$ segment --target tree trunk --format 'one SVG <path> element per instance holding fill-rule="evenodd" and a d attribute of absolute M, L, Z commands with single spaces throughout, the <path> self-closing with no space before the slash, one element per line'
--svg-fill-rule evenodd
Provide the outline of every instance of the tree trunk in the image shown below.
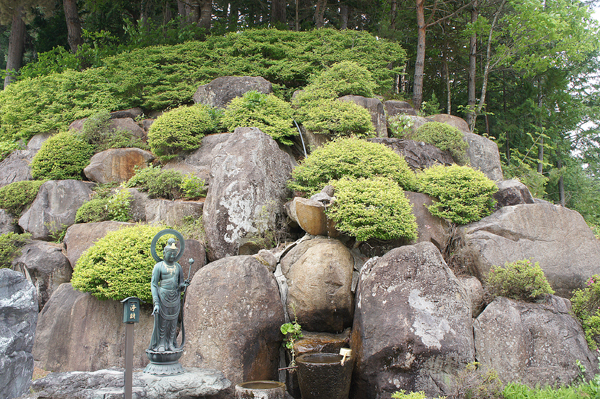
<path fill-rule="evenodd" d="M 212 17 L 212 0 L 201 0 L 200 3 L 200 15 L 198 25 L 200 27 L 206 29 L 206 31 L 209 31 L 211 27 Z"/>
<path fill-rule="evenodd" d="M 324 25 L 324 16 L 327 3 L 327 0 L 317 0 L 316 7 L 315 16 L 315 20 L 316 28 L 322 28 Z"/>
<path fill-rule="evenodd" d="M 295 0 L 295 30 L 298 31 L 299 31 L 299 0 Z"/>
<path fill-rule="evenodd" d="M 21 6 L 15 10 L 12 20 L 7 57 L 6 69 L 7 73 L 4 83 L 4 89 L 15 80 L 15 76 L 10 72 L 19 70 L 21 66 L 24 49 L 26 30 L 25 24 L 22 18 L 23 14 L 23 7 Z"/>
<path fill-rule="evenodd" d="M 475 115 L 474 110 L 476 102 L 476 67 L 477 45 L 477 36 L 474 32 L 470 39 L 469 64 L 468 91 L 468 111 L 466 120 L 469 126 L 470 131 L 473 132 L 475 127 Z M 476 24 L 478 17 L 478 1 L 474 0 L 471 15 L 471 24 Z"/>
<path fill-rule="evenodd" d="M 191 3 L 185 2 L 185 13 L 187 22 L 191 24 L 194 23 L 198 23 L 200 15 L 199 5 L 196 3 Z"/>
<path fill-rule="evenodd" d="M 78 12 L 76 0 L 63 0 L 63 5 L 65 16 L 66 23 L 68 31 L 68 42 L 72 53 L 76 53 L 79 46 L 83 44 L 81 24 Z"/>
<path fill-rule="evenodd" d="M 390 29 L 392 32 L 396 30 L 396 24 L 397 4 L 397 0 L 391 0 L 390 17 Z"/>
<path fill-rule="evenodd" d="M 449 47 L 445 47 L 445 50 L 443 54 L 442 66 L 444 78 L 446 82 L 447 96 L 447 114 L 451 116 L 451 84 L 448 63 L 447 59 L 448 53 L 447 54 L 448 48 Z"/>
<path fill-rule="evenodd" d="M 424 10 L 424 6 L 425 0 L 416 0 L 417 21 L 418 29 L 418 39 L 416 57 L 413 90 L 413 108 L 418 111 L 420 109 L 423 98 L 423 88 L 424 68 L 426 37 L 426 28 Z"/>
<path fill-rule="evenodd" d="M 341 4 L 340 7 L 340 18 L 341 22 L 340 26 L 340 30 L 344 30 L 348 28 L 349 8 L 350 7 L 346 4 Z"/>
<path fill-rule="evenodd" d="M 184 1 L 178 0 L 177 1 L 178 15 L 181 17 L 185 17 L 186 15 L 186 5 Z"/>
<path fill-rule="evenodd" d="M 271 25 L 274 26 L 278 23 L 285 24 L 287 20 L 286 12 L 287 0 L 272 0 L 271 5 Z"/>

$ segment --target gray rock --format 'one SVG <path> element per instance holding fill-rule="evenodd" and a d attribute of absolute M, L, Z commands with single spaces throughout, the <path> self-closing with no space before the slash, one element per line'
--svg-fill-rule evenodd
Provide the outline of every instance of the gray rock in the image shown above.
<path fill-rule="evenodd" d="M 464 236 L 465 247 L 460 250 L 459 256 L 472 260 L 472 269 L 481 279 L 486 277 L 492 265 L 503 266 L 507 262 L 525 259 L 530 259 L 539 263 L 556 294 L 567 298 L 571 297 L 572 290 L 584 287 L 589 277 L 600 272 L 600 243 L 579 213 L 562 207 L 548 204 L 524 204 L 502 208 L 493 214 L 477 222 L 460 228 Z"/>
<path fill-rule="evenodd" d="M 100 300 L 88 294 L 74 290 L 70 283 L 60 285 L 45 306 L 39 316 L 33 353 L 34 358 L 42 369 L 50 371 L 94 371 L 110 367 L 124 367 L 125 330 L 127 325 L 122 322 L 123 306 L 120 302 L 111 300 Z M 144 368 L 149 362 L 145 352 L 150 341 L 153 327 L 153 319 L 150 308 L 141 307 L 140 322 L 135 324 L 135 332 L 133 364 L 134 368 Z"/>
<path fill-rule="evenodd" d="M 485 293 L 482 284 L 476 277 L 470 276 L 459 276 L 459 281 L 465 289 L 469 297 L 472 311 L 472 317 L 475 318 L 483 311 L 486 305 L 485 300 Z"/>
<path fill-rule="evenodd" d="M 132 397 L 139 399 L 179 399 L 202 398 L 218 398 L 231 391 L 231 384 L 219 370 L 190 368 L 183 374 L 171 376 L 157 376 L 140 372 L 133 373 L 133 380 Z M 124 393 L 124 369 L 104 369 L 92 372 L 74 372 L 52 373 L 45 377 L 34 381 L 32 388 L 33 392 L 25 398 L 30 399 L 79 399 L 122 398 Z"/>
<path fill-rule="evenodd" d="M 120 148 L 106 150 L 96 154 L 91 158 L 90 163 L 84 170 L 84 174 L 88 179 L 102 184 L 109 183 L 120 183 L 129 180 L 135 173 L 136 167 L 141 169 L 147 166 L 155 157 L 151 152 L 142 150 L 138 148 Z"/>
<path fill-rule="evenodd" d="M 82 204 L 90 199 L 92 194 L 91 188 L 93 184 L 75 180 L 61 180 L 59 181 L 48 181 L 41 186 L 36 198 L 30 207 L 21 217 L 18 223 L 24 231 L 31 233 L 33 239 L 48 240 L 52 234 L 58 232 L 74 223 L 77 210 Z"/>
<path fill-rule="evenodd" d="M 301 137 L 294 137 L 293 139 L 297 147 L 302 148 L 303 152 L 305 147 L 308 154 L 309 154 L 316 149 L 333 140 L 334 136 L 328 134 L 324 134 L 314 133 L 309 130 L 307 130 L 304 126 L 300 126 Z M 302 146 L 300 142 L 303 140 L 305 144 Z M 304 152 L 301 153 L 304 155 Z"/>
<path fill-rule="evenodd" d="M 204 203 L 201 201 L 175 201 L 160 199 L 152 199 L 147 202 L 145 208 L 146 222 L 150 224 L 162 222 L 164 224 L 168 226 L 174 226 L 183 224 L 186 218 L 201 218 L 202 216 Z"/>
<path fill-rule="evenodd" d="M 4 234 L 17 232 L 17 229 L 15 224 L 15 220 L 12 215 L 3 209 L 0 209 L 0 235 Z"/>
<path fill-rule="evenodd" d="M 420 243 L 415 245 L 396 248 L 380 258 L 363 266 L 358 287 L 351 345 L 356 355 L 352 392 L 356 398 L 388 397 L 392 393 L 401 389 L 409 391 L 424 391 L 428 397 L 449 394 L 452 390 L 452 381 L 465 365 L 474 360 L 474 349 L 470 301 L 467 293 L 443 260 L 437 248 L 432 243 Z"/>
<path fill-rule="evenodd" d="M 320 237 L 300 243 L 281 259 L 281 270 L 286 278 L 288 287 L 287 310 L 289 315 L 294 315 L 294 308 L 303 328 L 310 331 L 339 333 L 346 327 L 351 327 L 354 308 L 353 295 L 351 291 L 354 265 L 354 258 L 348 249 L 338 240 Z"/>
<path fill-rule="evenodd" d="M 31 138 L 27 144 L 27 149 L 36 152 L 38 151 L 46 140 L 52 136 L 52 133 L 41 133 L 35 135 Z"/>
<path fill-rule="evenodd" d="M 306 233 L 313 235 L 328 235 L 329 227 L 333 227 L 329 220 L 325 214 L 325 205 L 318 201 L 299 197 L 295 197 L 293 200 L 285 204 L 286 214 L 301 227 Z"/>
<path fill-rule="evenodd" d="M 263 264 L 251 256 L 237 256 L 223 259 L 208 264 L 195 275 L 188 290 L 184 314 L 187 342 L 181 364 L 185 367 L 215 368 L 223 371 L 226 377 L 235 384 L 245 381 L 276 379 L 279 360 L 279 353 L 282 337 L 279 329 L 284 320 L 284 314 L 275 277 Z"/>
<path fill-rule="evenodd" d="M 262 77 L 252 77 L 246 76 L 242 77 L 234 76 L 224 76 L 216 79 L 205 85 L 200 86 L 195 93 L 193 97 L 194 103 L 199 103 L 219 108 L 225 108 L 233 98 L 242 96 L 249 91 L 255 90 L 260 93 L 269 94 L 273 92 L 271 83 Z"/>
<path fill-rule="evenodd" d="M 497 144 L 485 137 L 475 134 L 467 132 L 464 132 L 465 141 L 469 144 L 469 148 L 467 150 L 467 156 L 470 161 L 470 166 L 475 169 L 480 170 L 490 179 L 497 182 L 503 180 L 503 177 L 500 158 Z"/>
<path fill-rule="evenodd" d="M 430 120 L 436 122 L 444 123 L 452 126 L 464 133 L 470 133 L 469 127 L 467 122 L 463 119 L 459 117 L 453 115 L 443 114 L 432 115 L 426 118 Z"/>
<path fill-rule="evenodd" d="M 262 249 L 255 255 L 252 256 L 259 261 L 264 265 L 266 266 L 268 270 L 272 273 L 274 273 L 276 269 L 278 261 L 274 254 L 270 251 L 265 249 Z"/>
<path fill-rule="evenodd" d="M 384 104 L 385 111 L 388 116 L 393 116 L 399 114 L 403 114 L 416 116 L 417 114 L 413 107 L 409 103 L 404 101 L 388 100 L 389 101 L 384 101 L 383 106 Z"/>
<path fill-rule="evenodd" d="M 371 115 L 371 119 L 375 129 L 377 137 L 387 137 L 387 126 L 385 113 L 383 104 L 378 98 L 370 98 L 354 95 L 347 95 L 339 98 L 340 101 L 347 101 L 352 102 L 368 110 Z"/>
<path fill-rule="evenodd" d="M 143 111 L 140 107 L 135 107 L 130 109 L 114 111 L 110 113 L 111 120 L 112 119 L 128 118 L 135 119 L 143 115 Z"/>
<path fill-rule="evenodd" d="M 32 150 L 17 150 L 12 152 L 9 156 L 0 162 L 0 188 L 14 182 L 28 180 L 32 180 L 31 169 L 30 164 L 36 152 Z"/>
<path fill-rule="evenodd" d="M 422 170 L 437 164 L 446 165 L 454 164 L 454 161 L 448 151 L 442 151 L 433 145 L 421 142 L 411 140 L 391 138 L 372 138 L 367 141 L 379 143 L 385 145 L 393 150 L 398 154 L 404 157 L 411 169 L 416 170 Z"/>
<path fill-rule="evenodd" d="M 527 303 L 498 297 L 481 313 L 474 323 L 475 346 L 477 359 L 484 365 L 494 369 L 503 383 L 519 381 L 532 387 L 538 384 L 551 386 L 566 385 L 573 383 L 579 374 L 579 369 L 575 361 L 579 360 L 586 368 L 586 378 L 592 378 L 597 368 L 598 363 L 595 355 L 589 349 L 579 322 L 570 315 L 570 302 L 563 298 L 552 296 L 544 303 Z"/>
<path fill-rule="evenodd" d="M 132 220 L 136 222 L 146 222 L 146 206 L 151 200 L 146 192 L 142 192 L 135 188 L 128 188 L 128 190 L 131 195 L 130 210 L 130 215 Z"/>
<path fill-rule="evenodd" d="M 531 204 L 535 202 L 528 188 L 522 183 L 515 179 L 510 180 L 504 180 L 497 183 L 499 190 L 493 195 L 497 202 L 497 208 L 521 204 Z"/>
<path fill-rule="evenodd" d="M 62 284 L 71 281 L 72 269 L 68 259 L 63 255 L 61 246 L 57 244 L 34 240 L 25 245 L 21 250 L 21 255 L 17 256 L 12 262 L 12 268 L 16 271 L 23 273 L 26 277 L 36 288 L 39 306 L 39 310 L 42 310 L 54 291 Z"/>
<path fill-rule="evenodd" d="M 287 187 L 287 181 L 291 178 L 292 163 L 289 155 L 281 150 L 273 139 L 256 128 L 237 128 L 227 140 L 214 149 L 215 155 L 211 165 L 211 181 L 204 204 L 203 217 L 206 234 L 209 261 L 237 254 L 241 245 L 249 239 L 265 239 L 267 233 L 276 235 L 285 234 L 285 216 L 283 205 L 290 196 L 290 191 Z"/>
<path fill-rule="evenodd" d="M 130 116 L 125 118 L 111 118 L 110 123 L 108 128 L 110 131 L 119 130 L 124 130 L 129 132 L 135 137 L 143 139 L 147 136 L 145 132 Z M 86 118 L 72 122 L 69 126 L 69 130 L 74 130 L 81 131 L 85 122 L 88 119 Z"/>
<path fill-rule="evenodd" d="M 432 215 L 426 207 L 433 204 L 432 198 L 425 194 L 405 191 L 405 194 L 412 206 L 412 211 L 416 218 L 418 229 L 418 237 L 416 242 L 432 242 L 440 251 L 444 248 L 446 235 L 449 224 L 443 219 Z"/>
<path fill-rule="evenodd" d="M 84 251 L 91 247 L 96 241 L 103 237 L 110 231 L 115 231 L 128 226 L 133 226 L 133 224 L 113 221 L 103 221 L 105 222 L 89 223 L 83 223 L 75 224 L 69 227 L 66 232 L 63 243 L 65 247 L 68 260 L 72 268 L 75 269 L 77 261 Z"/>
<path fill-rule="evenodd" d="M 31 352 L 33 346 L 38 310 L 36 291 L 32 284 L 20 273 L 5 268 L 0 270 L 0 371 L 0 397 L 10 399 L 21 395 L 28 391 L 33 373 L 34 364 Z"/>

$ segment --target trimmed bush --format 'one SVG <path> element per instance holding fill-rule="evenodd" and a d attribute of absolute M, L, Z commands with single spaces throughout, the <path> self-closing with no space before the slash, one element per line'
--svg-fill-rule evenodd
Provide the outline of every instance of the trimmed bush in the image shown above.
<path fill-rule="evenodd" d="M 341 97 L 347 95 L 357 95 L 367 97 L 373 97 L 376 84 L 370 71 L 366 68 L 353 61 L 343 61 L 333 65 L 329 68 L 322 71 L 312 76 L 310 80 L 310 84 L 305 88 L 305 93 L 313 93 L 318 95 L 317 92 L 326 93 L 331 93 L 328 97 L 333 98 Z"/>
<path fill-rule="evenodd" d="M 34 157 L 31 163 L 31 170 L 32 176 L 36 179 L 60 180 L 73 179 L 78 180 L 83 178 L 83 170 L 89 163 L 94 151 L 93 146 L 79 139 L 69 132 L 61 132 L 49 138 L 43 143 L 41 148 Z"/>
<path fill-rule="evenodd" d="M 593 350 L 599 349 L 600 339 L 600 275 L 593 275 L 587 282 L 587 287 L 581 289 L 575 290 L 571 299 L 573 313 L 581 320 L 582 325 L 589 347 Z"/>
<path fill-rule="evenodd" d="M 438 122 L 428 122 L 418 128 L 416 133 L 410 137 L 412 140 L 425 142 L 431 144 L 444 151 L 449 151 L 456 162 L 463 165 L 467 162 L 466 151 L 468 144 L 464 139 L 464 134 L 456 128 L 450 125 Z"/>
<path fill-rule="evenodd" d="M 293 111 L 289 103 L 282 100 L 271 94 L 263 94 L 254 90 L 246 93 L 241 97 L 237 97 L 232 100 L 227 107 L 222 118 L 222 123 L 228 131 L 233 131 L 238 127 L 255 127 L 259 129 L 270 136 L 275 140 L 286 145 L 292 145 L 291 137 L 298 135 L 297 131 L 293 124 Z"/>
<path fill-rule="evenodd" d="M 318 192 L 332 180 L 338 180 L 345 176 L 349 177 L 360 178 L 386 177 L 396 182 L 402 188 L 406 190 L 413 190 L 416 186 L 416 177 L 402 156 L 397 154 L 386 146 L 378 143 L 372 143 L 356 138 L 340 138 L 318 148 L 302 161 L 292 172 L 292 180 L 287 184 L 290 189 L 302 192 L 309 196 Z"/>
<path fill-rule="evenodd" d="M 20 217 L 22 213 L 35 199 L 40 188 L 44 181 L 37 180 L 39 181 L 24 181 L 14 182 L 0 188 L 0 208 L 4 209 L 15 217 Z"/>
<path fill-rule="evenodd" d="M 73 273 L 71 282 L 74 289 L 84 292 L 89 292 L 94 296 L 102 300 L 110 299 L 115 300 L 121 300 L 131 296 L 136 296 L 149 303 L 153 302 L 150 287 L 152 272 L 155 262 L 152 257 L 150 247 L 153 237 L 165 227 L 161 226 L 137 225 L 108 233 L 82 254 Z M 162 250 L 169 236 L 162 236 L 157 247 L 157 252 L 162 258 Z"/>
<path fill-rule="evenodd" d="M 75 221 L 77 223 L 84 223 L 99 222 L 111 220 L 125 222 L 129 221 L 131 218 L 130 212 L 131 208 L 131 195 L 128 190 L 122 188 L 109 197 L 104 197 L 98 196 L 83 204 L 77 211 Z"/>
<path fill-rule="evenodd" d="M 548 294 L 554 293 L 544 274 L 538 262 L 532 264 L 531 260 L 526 259 L 509 263 L 507 262 L 504 267 L 492 266 L 487 279 L 488 286 L 492 294 L 518 300 L 533 301 L 543 298 Z"/>
<path fill-rule="evenodd" d="M 437 200 L 427 208 L 433 215 L 443 218 L 460 225 L 477 221 L 492 213 L 495 202 L 493 196 L 498 190 L 496 184 L 479 171 L 466 166 L 453 165 L 447 166 L 436 165 L 425 170 L 417 175 L 419 191 L 433 197 Z"/>
<path fill-rule="evenodd" d="M 199 148 L 202 138 L 205 134 L 215 132 L 217 125 L 210 112 L 208 106 L 202 105 L 195 105 L 190 107 L 185 106 L 174 109 L 158 117 L 154 123 L 152 124 L 148 133 L 148 142 L 152 151 L 161 161 L 165 162 L 175 157 L 182 152 L 194 150 Z"/>
<path fill-rule="evenodd" d="M 197 199 L 203 196 L 205 191 L 205 181 L 191 174 L 184 175 L 181 171 L 175 170 L 164 170 L 159 167 L 150 166 L 145 168 L 137 170 L 135 175 L 124 185 L 127 187 L 135 187 L 142 191 L 146 191 L 151 198 L 179 199 L 182 198 L 190 200 Z"/>
<path fill-rule="evenodd" d="M 375 177 L 370 179 L 346 177 L 330 183 L 335 187 L 336 201 L 326 209 L 327 216 L 336 222 L 336 229 L 354 237 L 359 241 L 366 241 L 371 238 L 375 238 L 383 240 L 404 239 L 411 241 L 417 239 L 417 228 L 416 219 L 412 212 L 412 206 L 397 183 L 391 179 L 380 177 Z"/>
<path fill-rule="evenodd" d="M 27 233 L 22 234 L 10 233 L 0 235 L 0 268 L 9 268 L 12 266 L 11 263 L 13 259 L 21 254 L 21 248 L 28 243 L 31 237 L 31 234 Z"/>
<path fill-rule="evenodd" d="M 364 137 L 366 138 L 375 136 L 375 130 L 368 110 L 350 101 L 340 101 L 336 99 L 326 99 L 315 101 L 306 107 L 302 109 L 300 119 L 304 127 L 313 133 L 320 134 L 327 134 L 335 137 L 348 136 Z"/>

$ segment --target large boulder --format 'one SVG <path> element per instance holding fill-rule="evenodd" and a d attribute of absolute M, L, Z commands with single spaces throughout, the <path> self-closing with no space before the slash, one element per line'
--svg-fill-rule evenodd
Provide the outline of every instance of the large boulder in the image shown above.
<path fill-rule="evenodd" d="M 17 150 L 12 152 L 9 156 L 0 162 L 0 188 L 14 182 L 28 180 L 32 180 L 31 169 L 30 164 L 35 154 L 35 151 L 29 150 Z"/>
<path fill-rule="evenodd" d="M 127 189 L 131 196 L 130 209 L 130 215 L 132 220 L 136 222 L 146 222 L 146 206 L 151 200 L 146 192 L 143 192 L 135 188 L 129 188 Z"/>
<path fill-rule="evenodd" d="M 589 350 L 583 331 L 579 323 L 570 313 L 570 301 L 551 295 L 544 303 L 529 303 L 498 297 L 490 304 L 485 309 L 474 322 L 474 330 L 476 354 L 478 361 L 483 365 L 495 370 L 503 383 L 518 381 L 533 387 L 537 385 L 569 385 L 575 381 L 581 371 L 575 362 L 580 361 L 587 371 L 586 378 L 592 378 L 598 365 L 595 354 Z"/>
<path fill-rule="evenodd" d="M 205 136 L 202 139 L 200 148 L 192 152 L 181 155 L 164 165 L 163 169 L 167 170 L 172 169 L 178 170 L 185 174 L 190 173 L 204 180 L 209 186 L 210 182 L 210 166 L 218 151 L 214 152 L 215 148 L 229 139 L 232 133 L 223 133 Z"/>
<path fill-rule="evenodd" d="M 288 252 L 281 260 L 281 270 L 286 278 L 288 287 L 287 306 L 289 315 L 296 314 L 303 328 L 309 331 L 338 333 L 351 326 L 354 309 L 353 295 L 351 291 L 354 265 L 354 258 L 348 249 L 338 240 L 318 237 L 311 240 L 304 241 Z"/>
<path fill-rule="evenodd" d="M 208 264 L 195 275 L 189 287 L 184 312 L 187 342 L 181 364 L 186 367 L 215 368 L 222 371 L 234 384 L 252 380 L 267 380 L 276 379 L 279 359 L 279 351 L 282 337 L 279 329 L 284 320 L 284 313 L 277 284 L 273 275 L 261 262 L 251 256 L 238 256 L 222 259 Z"/>
<path fill-rule="evenodd" d="M 114 131 L 121 130 L 128 131 L 133 136 L 141 139 L 145 139 L 147 133 L 130 117 L 116 118 L 111 115 L 111 119 L 108 128 L 109 131 Z M 85 122 L 88 118 L 83 118 L 85 119 L 80 119 L 73 122 L 69 125 L 69 130 L 81 131 Z"/>
<path fill-rule="evenodd" d="M 425 169 L 437 164 L 448 165 L 455 164 L 449 152 L 441 150 L 430 144 L 405 139 L 387 138 L 372 138 L 367 141 L 383 144 L 387 146 L 399 155 L 403 156 L 412 170 L 420 170 Z"/>
<path fill-rule="evenodd" d="M 208 105 L 212 107 L 225 108 L 233 98 L 242 96 L 249 91 L 255 90 L 260 93 L 269 94 L 273 92 L 272 85 L 269 81 L 261 77 L 237 76 L 224 76 L 216 79 L 205 85 L 199 87 L 193 96 L 194 103 L 198 103 Z"/>
<path fill-rule="evenodd" d="M 486 277 L 492 265 L 503 266 L 507 262 L 525 259 L 530 259 L 539 263 L 556 294 L 570 299 L 573 290 L 584 287 L 589 277 L 600 272 L 600 243 L 579 213 L 569 209 L 545 203 L 510 206 L 502 208 L 493 214 L 477 222 L 461 227 L 465 245 L 460 251 L 459 256 L 472 260 L 471 270 L 481 278 Z"/>
<path fill-rule="evenodd" d="M 49 181 L 43 184 L 40 188 L 36 198 L 30 207 L 21 217 L 18 223 L 24 231 L 31 233 L 33 239 L 48 240 L 52 234 L 59 232 L 70 225 L 74 224 L 76 213 L 79 207 L 90 199 L 92 194 L 92 183 L 87 183 L 76 180 L 60 180 L 58 181 Z"/>
<path fill-rule="evenodd" d="M 94 371 L 111 367 L 125 367 L 124 353 L 126 324 L 122 322 L 123 306 L 120 302 L 111 300 L 102 301 L 88 294 L 74 290 L 69 282 L 61 285 L 54 293 L 40 314 L 36 331 L 36 336 L 33 352 L 34 359 L 39 363 L 39 367 L 49 371 Z M 133 364 L 134 368 L 144 368 L 149 362 L 145 352 L 150 341 L 153 327 L 153 319 L 150 308 L 142 307 L 140 314 L 140 322 L 135 324 L 135 332 Z"/>
<path fill-rule="evenodd" d="M 444 262 L 440 253 L 432 243 L 423 243 L 397 248 L 363 266 L 358 287 L 351 345 L 356 357 L 356 362 L 353 379 L 352 397 L 368 399 L 387 397 L 392 393 L 401 389 L 409 391 L 423 391 L 430 397 L 451 394 L 454 377 L 470 362 L 474 361 L 474 351 L 470 299 L 461 284 Z"/>
<path fill-rule="evenodd" d="M 387 125 L 385 112 L 383 104 L 378 98 L 371 98 L 355 95 L 347 95 L 339 98 L 340 101 L 354 102 L 356 104 L 368 110 L 376 132 L 377 137 L 387 137 Z"/>
<path fill-rule="evenodd" d="M 431 242 L 441 251 L 443 250 L 449 226 L 448 222 L 441 218 L 433 215 L 429 211 L 427 207 L 433 204 L 432 198 L 425 194 L 407 191 L 405 191 L 405 194 L 412 206 L 412 211 L 416 218 L 418 237 L 416 242 Z"/>
<path fill-rule="evenodd" d="M 530 204 L 534 203 L 534 199 L 526 185 L 515 179 L 505 180 L 497 182 L 498 190 L 494 195 L 494 199 L 497 201 L 496 206 L 498 208 L 521 204 Z"/>
<path fill-rule="evenodd" d="M 116 119 L 127 118 L 136 119 L 142 116 L 143 116 L 144 113 L 142 109 L 138 107 L 134 107 L 129 109 L 113 111 L 110 114 L 111 119 Z"/>
<path fill-rule="evenodd" d="M 57 244 L 34 240 L 26 244 L 21 250 L 21 254 L 12 260 L 12 268 L 16 271 L 23 273 L 30 282 L 36 287 L 39 306 L 40 311 L 43 308 L 53 293 L 61 284 L 71 281 L 72 269 L 68 259 L 62 252 L 62 247 Z"/>
<path fill-rule="evenodd" d="M 202 217 L 204 203 L 201 201 L 174 201 L 161 199 L 148 200 L 145 207 L 146 221 L 148 224 L 162 223 L 168 226 L 174 226 L 183 224 L 187 218 L 197 219 Z"/>
<path fill-rule="evenodd" d="M 3 209 L 0 209 L 0 235 L 4 234 L 17 232 L 17 227 L 16 229 L 15 221 L 12 215 Z"/>
<path fill-rule="evenodd" d="M 383 106 L 384 104 L 385 111 L 388 117 L 393 116 L 400 114 L 411 115 L 416 116 L 417 114 L 413 107 L 406 101 L 388 100 L 389 101 L 384 101 Z"/>
<path fill-rule="evenodd" d="M 27 149 L 35 152 L 39 151 L 46 140 L 52 136 L 52 133 L 40 133 L 35 135 L 31 138 L 27 144 Z"/>
<path fill-rule="evenodd" d="M 332 220 L 328 219 L 325 213 L 326 205 L 319 201 L 300 197 L 295 197 L 293 200 L 285 204 L 286 212 L 291 219 L 299 225 L 299 227 L 309 234 L 314 235 L 326 235 L 335 236 L 337 233 L 334 227 L 335 224 Z"/>
<path fill-rule="evenodd" d="M 111 183 L 120 183 L 129 180 L 135 173 L 136 168 L 143 168 L 154 159 L 154 155 L 150 152 L 137 148 L 121 148 L 106 150 L 96 154 L 92 157 L 90 163 L 84 170 L 84 174 L 88 179 L 102 184 Z"/>
<path fill-rule="evenodd" d="M 115 221 L 105 221 L 103 222 L 74 224 L 67 229 L 63 243 L 65 247 L 68 260 L 73 269 L 76 267 L 77 261 L 84 251 L 91 247 L 96 241 L 103 237 L 109 232 L 118 230 L 125 227 L 133 226 L 135 224 Z"/>
<path fill-rule="evenodd" d="M 28 391 L 33 373 L 34 363 L 32 353 L 38 310 L 36 291 L 32 284 L 26 280 L 22 274 L 8 269 L 0 269 L 0 371 L 0 397 L 8 399 L 18 397 Z"/>
<path fill-rule="evenodd" d="M 139 372 L 132 373 L 132 396 L 137 399 L 176 399 L 199 398 L 224 398 L 231 390 L 231 382 L 226 379 L 220 371 L 208 369 L 187 369 L 185 373 L 171 376 L 160 376 Z M 75 399 L 122 398 L 124 393 L 124 370 L 112 368 L 89 372 L 74 372 L 52 373 L 45 377 L 37 380 L 32 384 L 31 393 L 23 399 Z"/>
<path fill-rule="evenodd" d="M 444 123 L 452 126 L 464 133 L 470 133 L 469 127 L 467 122 L 463 119 L 459 117 L 453 115 L 445 114 L 438 114 L 434 115 L 428 116 L 428 119 L 435 122 Z"/>
<path fill-rule="evenodd" d="M 209 261 L 237 254 L 240 246 L 248 239 L 265 240 L 268 233 L 276 235 L 285 230 L 285 214 L 283 205 L 292 194 L 286 185 L 291 176 L 292 162 L 288 154 L 279 149 L 278 145 L 272 138 L 256 128 L 237 128 L 227 141 L 214 148 L 215 155 L 211 165 L 211 181 L 204 204 L 203 217 L 206 234 Z"/>
<path fill-rule="evenodd" d="M 498 182 L 503 180 L 503 176 L 498 148 L 497 144 L 488 138 L 473 133 L 463 132 L 465 140 L 469 145 L 467 149 L 467 156 L 470 161 L 470 166 L 483 172 L 490 180 Z"/>

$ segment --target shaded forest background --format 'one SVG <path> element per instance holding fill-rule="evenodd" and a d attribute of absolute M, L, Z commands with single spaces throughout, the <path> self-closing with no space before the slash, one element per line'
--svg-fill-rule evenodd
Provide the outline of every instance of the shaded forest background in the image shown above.
<path fill-rule="evenodd" d="M 598 25 L 590 13 L 600 2 L 571 0 L 265 0 L 229 1 L 190 0 L 0 0 L 0 68 L 5 72 L 5 86 L 16 80 L 33 78 L 70 69 L 81 70 L 102 66 L 114 55 L 153 45 L 172 45 L 248 29 L 263 28 L 298 31 L 327 28 L 367 31 L 378 38 L 399 43 L 406 51 L 406 60 L 400 65 L 393 90 L 383 94 L 385 98 L 407 100 L 423 114 L 447 113 L 465 118 L 474 132 L 491 138 L 497 142 L 503 159 L 505 178 L 517 177 L 529 186 L 534 195 L 579 211 L 591 225 L 600 225 L 600 139 L 598 125 L 600 118 Z"/>

